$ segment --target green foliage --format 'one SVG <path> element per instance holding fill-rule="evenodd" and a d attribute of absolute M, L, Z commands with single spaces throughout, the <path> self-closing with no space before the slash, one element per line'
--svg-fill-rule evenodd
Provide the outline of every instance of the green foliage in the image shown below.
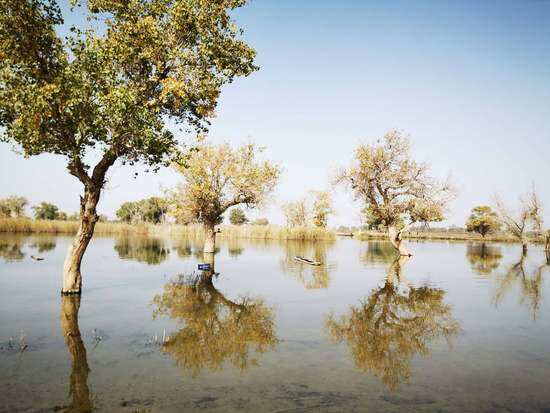
<path fill-rule="evenodd" d="M 248 222 L 248 219 L 245 214 L 243 210 L 239 208 L 233 208 L 230 213 L 229 220 L 232 225 L 240 225 L 244 224 Z"/>
<path fill-rule="evenodd" d="M 33 212 L 35 219 L 42 220 L 63 220 L 63 216 L 66 220 L 66 214 L 60 211 L 56 205 L 46 202 L 41 202 L 40 204 L 32 207 Z"/>
<path fill-rule="evenodd" d="M 158 197 L 153 197 L 133 202 L 124 202 L 116 212 L 116 216 L 122 221 L 128 223 L 146 222 L 153 223 L 159 223 L 163 221 L 168 209 L 167 201 Z"/>
<path fill-rule="evenodd" d="M 28 204 L 27 198 L 16 196 L 11 196 L 4 199 L 0 199 L 0 217 L 11 218 L 19 218 L 25 216 L 25 209 Z"/>
<path fill-rule="evenodd" d="M 477 232 L 483 237 L 489 233 L 492 233 L 498 231 L 502 225 L 498 217 L 497 213 L 492 210 L 490 206 L 478 206 L 473 208 L 471 214 L 468 219 L 466 223 L 466 230 L 469 232 Z"/>
<path fill-rule="evenodd" d="M 18 145 L 27 156 L 49 153 L 64 155 L 68 161 L 68 170 L 87 187 L 102 187 L 107 169 L 118 159 L 125 163 L 144 162 L 155 167 L 168 164 L 177 154 L 178 141 L 165 125 L 169 120 L 188 129 L 205 130 L 214 111 L 222 86 L 239 76 L 247 76 L 257 68 L 252 64 L 256 52 L 240 39 L 241 33 L 229 16 L 229 12 L 246 4 L 245 0 L 206 1 L 202 0 L 144 0 L 140 1 L 90 0 L 78 6 L 74 13 L 82 12 L 107 30 L 73 28 L 66 38 L 59 37 L 54 29 L 64 21 L 56 0 L 0 0 L 0 139 Z M 83 158 L 92 151 L 100 154 L 100 160 L 91 172 Z"/>

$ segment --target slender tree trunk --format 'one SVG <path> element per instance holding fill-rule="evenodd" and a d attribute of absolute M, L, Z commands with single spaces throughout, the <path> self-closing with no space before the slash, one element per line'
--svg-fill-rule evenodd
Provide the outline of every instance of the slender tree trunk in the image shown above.
<path fill-rule="evenodd" d="M 92 411 L 92 403 L 90 397 L 90 393 L 87 381 L 90 370 L 87 361 L 87 353 L 79 330 L 78 321 L 78 315 L 80 303 L 80 296 L 63 296 L 60 321 L 67 347 L 71 356 L 71 361 L 72 369 L 70 379 L 70 390 L 69 392 L 72 396 L 72 404 L 68 407 L 67 411 L 83 413 Z"/>
<path fill-rule="evenodd" d="M 203 253 L 214 253 L 215 251 L 215 239 L 216 237 L 215 224 L 205 223 L 204 226 L 205 237 Z"/>
<path fill-rule="evenodd" d="M 62 295 L 80 294 L 82 285 L 81 268 L 81 261 L 94 232 L 95 225 L 98 220 L 96 209 L 99 199 L 101 190 L 101 186 L 86 186 L 84 195 L 81 199 L 80 214 L 80 224 L 75 238 L 69 249 L 64 263 Z"/>
<path fill-rule="evenodd" d="M 388 233 L 390 241 L 394 247 L 399 253 L 402 256 L 406 256 L 410 257 L 412 255 L 407 249 L 403 243 L 402 234 L 403 230 L 397 230 L 397 228 L 391 225 L 388 229 Z"/>
<path fill-rule="evenodd" d="M 522 246 L 522 252 L 523 256 L 527 256 L 528 246 L 527 242 L 523 241 Z"/>

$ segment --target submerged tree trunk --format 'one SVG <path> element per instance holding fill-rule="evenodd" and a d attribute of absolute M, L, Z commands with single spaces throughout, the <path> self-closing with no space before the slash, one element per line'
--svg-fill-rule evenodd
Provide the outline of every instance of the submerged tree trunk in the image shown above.
<path fill-rule="evenodd" d="M 69 394 L 72 395 L 72 404 L 68 407 L 67 411 L 78 412 L 91 412 L 93 407 L 90 397 L 90 392 L 87 381 L 90 370 L 87 361 L 87 353 L 79 330 L 78 321 L 78 314 L 80 303 L 80 296 L 63 296 L 60 321 L 67 347 L 71 356 L 71 361 L 72 369 L 70 379 L 70 389 Z"/>
<path fill-rule="evenodd" d="M 398 231 L 396 227 L 391 226 L 387 228 L 390 241 L 394 247 L 399 253 L 402 256 L 406 256 L 410 257 L 412 255 L 407 249 L 403 243 L 402 237 L 403 229 Z"/>
<path fill-rule="evenodd" d="M 81 197 L 80 214 L 80 224 L 75 238 L 67 253 L 64 264 L 63 275 L 63 284 L 62 295 L 80 294 L 82 285 L 81 269 L 81 261 L 94 232 L 95 225 L 98 220 L 98 216 L 96 210 L 97 204 L 99 200 L 101 188 L 100 186 L 87 186 L 83 197 Z"/>
<path fill-rule="evenodd" d="M 215 225 L 213 224 L 205 223 L 204 226 L 205 237 L 203 253 L 207 254 L 208 253 L 214 253 L 215 251 L 215 240 L 216 236 Z"/>

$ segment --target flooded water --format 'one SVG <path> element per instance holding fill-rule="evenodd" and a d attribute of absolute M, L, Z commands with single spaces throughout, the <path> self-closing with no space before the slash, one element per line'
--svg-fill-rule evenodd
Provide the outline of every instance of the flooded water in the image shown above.
<path fill-rule="evenodd" d="M 388 243 L 341 239 L 331 243 L 272 242 L 248 240 L 221 240 L 215 261 L 213 282 L 202 282 L 196 265 L 204 261 L 199 246 L 190 240 L 135 237 L 93 238 L 83 266 L 84 293 L 81 298 L 60 296 L 62 262 L 71 238 L 63 237 L 0 235 L 0 412 L 88 411 L 145 412 L 364 412 L 550 412 L 550 270 L 542 249 L 533 246 L 523 259 L 518 245 L 447 243 L 411 243 L 412 259 L 397 261 Z M 293 261 L 298 254 L 324 263 L 317 268 Z M 31 255 L 43 257 L 42 261 L 32 260 Z"/>

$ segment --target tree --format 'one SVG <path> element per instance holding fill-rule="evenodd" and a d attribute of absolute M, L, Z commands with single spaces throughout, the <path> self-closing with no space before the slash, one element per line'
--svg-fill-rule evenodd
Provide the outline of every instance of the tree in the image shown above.
<path fill-rule="evenodd" d="M 309 222 L 310 214 L 305 199 L 304 199 L 293 202 L 289 202 L 282 205 L 282 210 L 286 220 L 286 225 L 289 227 L 303 226 L 307 226 Z"/>
<path fill-rule="evenodd" d="M 332 206 L 332 201 L 330 193 L 326 191 L 310 191 L 313 198 L 312 206 L 313 224 L 318 227 L 326 228 L 328 219 L 328 216 L 334 213 Z"/>
<path fill-rule="evenodd" d="M 60 212 L 57 206 L 53 204 L 46 202 L 41 202 L 40 204 L 32 207 L 35 219 L 46 220 L 57 220 L 60 216 Z"/>
<path fill-rule="evenodd" d="M 478 206 L 473 208 L 471 214 L 468 219 L 466 223 L 466 230 L 469 232 L 475 232 L 479 233 L 484 238 L 486 234 L 491 233 L 498 231 L 501 227 L 501 223 L 496 212 L 493 211 L 490 206 Z"/>
<path fill-rule="evenodd" d="M 16 218 L 25 216 L 25 209 L 28 204 L 28 200 L 26 198 L 17 196 L 14 195 L 4 199 L 0 199 L 0 217 L 14 217 Z"/>
<path fill-rule="evenodd" d="M 441 183 L 429 176 L 429 168 L 427 164 L 417 162 L 412 159 L 409 140 L 397 131 L 390 131 L 384 135 L 383 139 L 373 144 L 359 146 L 356 150 L 354 164 L 350 167 L 339 172 L 335 180 L 335 184 L 342 184 L 352 191 L 354 198 L 363 202 L 365 212 L 388 229 L 388 235 L 393 246 L 399 251 L 400 255 L 407 256 L 411 255 L 402 243 L 402 235 L 409 227 L 418 222 L 433 222 L 443 220 L 443 212 L 452 194 L 450 186 L 446 183 Z M 408 221 L 404 227 L 398 228 L 400 220 Z"/>
<path fill-rule="evenodd" d="M 96 208 L 110 168 L 116 162 L 133 165 L 141 161 L 155 170 L 178 157 L 178 139 L 165 125 L 168 120 L 186 130 L 205 131 L 212 116 L 222 87 L 239 76 L 246 76 L 257 69 L 252 62 L 256 52 L 240 39 L 242 33 L 229 16 L 230 11 L 245 5 L 246 0 L 220 0 L 215 2 L 198 0 L 144 0 L 140 1 L 88 0 L 74 13 L 84 13 L 98 23 L 83 31 L 73 27 L 68 37 L 58 37 L 55 28 L 63 23 L 63 16 L 55 0 L 0 0 L 0 120 L 1 140 L 17 144 L 27 157 L 51 152 L 66 157 L 68 171 L 82 183 L 84 190 L 80 200 L 80 225 L 64 264 L 63 294 L 77 294 L 81 292 L 81 261 L 98 219 Z"/>
<path fill-rule="evenodd" d="M 248 219 L 245 214 L 243 210 L 239 208 L 233 208 L 230 213 L 229 219 L 231 224 L 234 225 L 240 225 L 244 224 L 248 222 Z"/>
<path fill-rule="evenodd" d="M 526 198 L 520 199 L 520 207 L 518 213 L 513 213 L 506 207 L 498 196 L 496 198 L 497 209 L 499 213 L 501 221 L 510 234 L 520 242 L 522 243 L 522 248 L 525 254 L 526 253 L 528 244 L 527 231 L 530 229 L 540 230 L 542 226 L 541 209 L 537 194 L 533 188 Z"/>
<path fill-rule="evenodd" d="M 116 216 L 122 221 L 128 223 L 132 223 L 145 222 L 157 224 L 162 222 L 168 211 L 168 204 L 165 199 L 158 197 L 151 197 L 139 201 L 127 202 L 123 203 L 116 212 Z"/>
<path fill-rule="evenodd" d="M 170 194 L 172 213 L 178 221 L 187 223 L 196 222 L 203 224 L 205 233 L 204 253 L 212 253 L 215 249 L 215 227 L 222 215 L 228 208 L 239 205 L 243 205 L 250 209 L 257 207 L 263 203 L 275 187 L 280 174 L 279 167 L 268 161 L 261 161 L 257 159 L 261 150 L 251 143 L 232 150 L 228 143 L 217 145 L 200 142 L 191 156 L 182 163 L 175 163 L 175 168 L 183 178 L 183 182 L 176 187 Z"/>

